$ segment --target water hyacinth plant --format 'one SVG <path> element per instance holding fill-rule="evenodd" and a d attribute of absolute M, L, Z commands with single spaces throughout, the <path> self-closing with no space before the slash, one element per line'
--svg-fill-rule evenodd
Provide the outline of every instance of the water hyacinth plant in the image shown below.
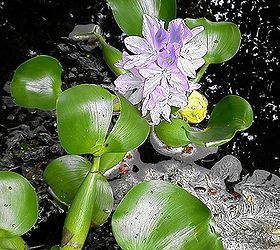
<path fill-rule="evenodd" d="M 127 36 L 124 40 L 126 51 L 122 52 L 106 43 L 101 34 L 96 32 L 87 35 L 93 35 L 101 46 L 105 61 L 117 77 L 114 81 L 114 91 L 102 88 L 99 83 L 83 84 L 61 91 L 61 64 L 53 57 L 41 55 L 22 63 L 15 72 L 11 85 L 11 93 L 16 104 L 22 107 L 56 111 L 58 136 L 63 149 L 69 154 L 50 161 L 44 172 L 44 177 L 56 198 L 69 208 L 64 225 L 60 249 L 82 249 L 85 240 L 91 225 L 100 226 L 109 216 L 113 208 L 113 192 L 104 174 L 120 162 L 127 152 L 140 146 L 146 139 L 152 126 L 159 139 L 168 147 L 179 147 L 191 144 L 210 147 L 222 145 L 231 139 L 237 131 L 244 130 L 251 125 L 253 118 L 252 110 L 248 102 L 241 97 L 232 95 L 224 97 L 213 109 L 205 129 L 194 129 L 192 125 L 200 122 L 206 117 L 207 101 L 203 95 L 197 91 L 200 86 L 199 82 L 209 65 L 224 62 L 234 56 L 240 46 L 240 32 L 235 24 L 227 22 L 213 23 L 204 18 L 198 19 L 186 19 L 176 18 L 176 0 L 144 0 L 109 0 L 115 19 Z M 207 207 L 180 187 L 159 181 L 140 184 L 130 191 L 116 210 L 113 216 L 113 231 L 120 246 L 124 249 L 223 249 L 219 235 L 215 232 L 211 215 Z M 184 217 L 181 223 L 175 226 L 173 219 L 180 215 Z M 144 224 L 128 219 L 139 215 L 139 221 L 145 220 Z M 153 209 L 146 212 L 148 202 Z M 195 211 L 200 211 L 204 216 L 198 215 Z"/>

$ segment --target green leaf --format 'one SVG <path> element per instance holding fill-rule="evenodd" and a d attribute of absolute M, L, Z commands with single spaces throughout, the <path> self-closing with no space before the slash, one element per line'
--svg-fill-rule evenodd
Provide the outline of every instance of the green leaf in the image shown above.
<path fill-rule="evenodd" d="M 161 2 L 159 14 L 157 17 L 161 20 L 165 21 L 165 26 L 167 29 L 168 25 L 168 24 L 171 20 L 176 18 L 177 11 L 177 7 L 176 0 L 161 0 Z M 145 14 L 149 14 L 150 15 L 149 13 L 145 13 Z"/>
<path fill-rule="evenodd" d="M 171 183 L 157 180 L 155 181 L 143 182 L 133 188 L 128 192 L 115 211 L 112 218 L 112 225 L 113 233 L 119 245 L 123 249 L 135 250 L 142 249 L 148 249 L 159 250 L 165 249 L 212 250 L 219 250 L 223 248 L 218 234 L 214 232 L 213 223 L 209 209 L 203 203 L 183 189 Z"/>
<path fill-rule="evenodd" d="M 149 133 L 150 128 L 148 123 L 146 119 L 142 118 L 139 112 L 135 106 L 134 106 L 128 101 L 123 97 L 117 93 L 121 106 L 120 115 L 114 127 L 110 133 L 106 141 L 106 152 L 110 152 L 121 153 L 134 149 L 141 145 L 146 139 Z"/>
<path fill-rule="evenodd" d="M 99 86 L 95 85 L 83 84 L 84 85 L 79 85 L 65 91 L 60 95 L 57 101 L 57 123 L 59 139 L 63 148 L 70 154 L 93 154 L 102 151 L 103 145 L 108 131 L 112 116 L 113 104 L 113 95 L 108 91 Z"/>
<path fill-rule="evenodd" d="M 56 105 L 56 101 L 61 92 L 61 75 L 62 69 L 60 63 L 54 58 L 49 56 L 41 55 L 28 60 L 20 65 L 16 70 L 11 83 L 11 94 L 14 99 L 15 103 L 20 106 L 28 108 L 36 108 L 46 110 L 51 110 L 55 109 Z"/>
<path fill-rule="evenodd" d="M 28 250 L 28 248 L 22 238 L 18 236 L 13 236 L 15 237 L 4 238 L 0 238 L 0 249 L 3 250 Z"/>
<path fill-rule="evenodd" d="M 115 66 L 115 63 L 122 59 L 122 52 L 105 42 L 104 38 L 98 33 L 96 32 L 94 32 L 94 34 L 98 40 L 102 48 L 103 56 L 104 60 L 112 72 L 116 75 L 120 75 L 125 73 L 126 71 L 122 69 Z"/>
<path fill-rule="evenodd" d="M 111 168 L 117 165 L 124 157 L 126 153 L 127 152 L 123 152 L 119 153 L 106 153 L 101 156 L 101 158 L 99 170 L 102 173 L 104 173 Z"/>
<path fill-rule="evenodd" d="M 36 193 L 30 183 L 22 176 L 16 173 L 12 172 L 5 171 L 1 171 L 0 174 L 0 238 L 3 237 L 20 236 L 27 232 L 35 223 L 37 219 L 38 214 L 38 210 L 37 199 Z"/>
<path fill-rule="evenodd" d="M 171 119 L 171 123 L 170 123 L 166 121 L 159 122 L 161 123 L 155 126 L 154 125 L 154 130 L 158 138 L 165 144 L 171 147 L 179 147 L 184 146 L 192 142 L 187 138 L 185 130 L 190 126 L 184 121 L 180 119 Z"/>
<path fill-rule="evenodd" d="M 97 225 L 102 224 L 108 217 L 111 212 L 113 205 L 113 195 L 112 190 L 106 178 L 97 173 L 90 172 L 87 176 L 83 182 L 76 195 L 71 205 L 66 217 L 64 225 L 62 241 L 61 245 L 63 250 L 65 246 L 75 246 L 75 249 L 82 249 L 82 247 L 86 238 L 90 225 L 92 222 Z M 68 249 L 73 249 L 71 248 L 65 248 Z"/>
<path fill-rule="evenodd" d="M 50 250 L 60 250 L 60 247 L 57 245 L 53 246 L 52 247 Z"/>
<path fill-rule="evenodd" d="M 142 18 L 143 14 L 148 14 L 148 15 L 157 17 L 167 23 L 176 17 L 176 0 L 107 0 L 112 10 L 115 19 L 118 25 L 122 30 L 122 31 L 128 35 L 135 35 L 142 36 Z"/>
<path fill-rule="evenodd" d="M 215 64 L 224 62 L 232 58 L 237 52 L 240 46 L 241 36 L 239 28 L 234 23 L 228 22 L 212 22 L 204 18 L 200 18 L 196 19 L 186 18 L 185 21 L 189 28 L 193 28 L 199 26 L 203 26 L 205 30 L 192 39 L 192 41 L 199 41 L 203 43 L 203 44 L 207 46 L 208 51 L 204 58 L 207 64 Z"/>
<path fill-rule="evenodd" d="M 50 162 L 44 172 L 44 178 L 47 183 L 50 187 L 58 200 L 69 205 L 70 205 L 74 198 L 78 190 L 91 168 L 91 163 L 83 157 L 74 155 L 67 155 L 58 158 Z"/>
<path fill-rule="evenodd" d="M 198 145 L 202 145 L 214 147 L 224 144 L 233 138 L 236 132 L 245 130 L 250 127 L 253 121 L 253 113 L 252 109 L 250 105 L 246 100 L 241 97 L 234 95 L 228 95 L 223 98 L 215 107 L 212 112 L 206 128 L 205 130 L 200 131 L 196 131 L 190 130 L 186 132 L 189 140 Z"/>
<path fill-rule="evenodd" d="M 225 97 L 216 105 L 211 114 L 206 129 L 202 130 L 193 130 L 185 121 L 178 119 L 173 119 L 171 123 L 161 122 L 155 129 L 156 134 L 160 140 L 168 146 L 177 147 L 184 146 L 190 143 L 190 142 L 200 146 L 215 147 L 224 144 L 233 138 L 237 131 L 242 131 L 250 127 L 253 121 L 253 112 L 249 103 L 241 97 L 234 95 L 229 95 Z"/>
<path fill-rule="evenodd" d="M 101 175 L 97 175 L 97 177 L 96 186 L 94 192 L 95 192 L 94 209 L 93 207 L 92 224 L 93 224 L 98 226 L 104 223 L 108 218 L 112 211 L 114 202 L 113 192 L 111 187 L 105 177 Z"/>

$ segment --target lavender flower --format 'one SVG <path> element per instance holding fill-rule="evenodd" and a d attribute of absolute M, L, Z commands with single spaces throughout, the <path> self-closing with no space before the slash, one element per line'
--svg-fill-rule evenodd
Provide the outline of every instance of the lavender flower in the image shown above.
<path fill-rule="evenodd" d="M 205 63 L 203 57 L 207 51 L 206 47 L 199 43 L 192 41 L 192 38 L 203 30 L 203 26 L 191 30 L 187 27 L 182 19 L 176 19 L 170 22 L 167 30 L 164 29 L 164 22 L 144 14 L 143 19 L 143 29 L 142 33 L 143 37 L 133 36 L 125 38 L 125 43 L 126 47 L 132 54 L 124 52 L 122 60 L 115 65 L 128 71 L 127 73 L 119 76 L 115 81 L 115 88 L 129 100 L 134 105 L 142 102 L 142 115 L 145 116 L 149 112 L 153 124 L 158 124 L 162 117 L 169 122 L 171 110 L 171 106 L 182 107 L 187 104 L 186 92 L 199 87 L 199 85 L 191 83 L 187 77 L 195 77 L 195 71 Z"/>

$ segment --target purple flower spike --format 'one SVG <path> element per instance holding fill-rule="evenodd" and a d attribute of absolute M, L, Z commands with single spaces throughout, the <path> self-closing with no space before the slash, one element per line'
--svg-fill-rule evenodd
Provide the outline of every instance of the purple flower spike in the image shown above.
<path fill-rule="evenodd" d="M 146 116 L 149 111 L 152 124 L 158 124 L 162 118 L 170 122 L 171 106 L 182 107 L 187 104 L 186 92 L 200 87 L 199 85 L 189 82 L 188 77 L 194 77 L 197 69 L 205 63 L 203 57 L 207 51 L 203 45 L 191 39 L 203 30 L 203 27 L 197 27 L 191 30 L 187 27 L 182 19 L 175 19 L 169 23 L 168 32 L 164 28 L 164 22 L 144 14 L 143 19 L 143 28 L 142 33 L 143 37 L 133 36 L 128 37 L 124 40 L 126 47 L 130 53 L 124 52 L 122 60 L 115 65 L 128 71 L 127 73 L 119 76 L 115 81 L 115 89 L 125 96 L 132 104 L 142 103 L 142 115 Z"/>

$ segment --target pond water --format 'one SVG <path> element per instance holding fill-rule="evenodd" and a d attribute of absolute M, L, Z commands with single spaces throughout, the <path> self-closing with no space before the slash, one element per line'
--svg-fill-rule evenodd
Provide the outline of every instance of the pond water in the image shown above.
<path fill-rule="evenodd" d="M 25 237 L 28 243 L 36 249 L 46 249 L 55 243 L 59 243 L 64 217 L 63 212 L 56 208 L 52 202 L 46 186 L 42 180 L 42 172 L 49 160 L 58 157 L 64 153 L 59 145 L 54 125 L 55 119 L 54 113 L 22 109 L 13 105 L 9 92 L 9 82 L 13 76 L 13 71 L 19 64 L 27 59 L 39 54 L 46 54 L 56 57 L 61 63 L 63 67 L 63 89 L 84 82 L 108 84 L 114 80 L 114 76 L 110 73 L 102 59 L 98 46 L 89 52 L 82 44 L 67 39 L 68 35 L 77 24 L 85 24 L 94 23 L 100 25 L 109 43 L 119 49 L 123 48 L 122 41 L 124 36 L 117 26 L 105 1 L 79 1 L 71 0 L 67 1 L 43 0 L 0 0 L 0 82 L 1 86 L 0 127 L 0 169 L 12 169 L 26 176 L 36 188 L 40 197 L 40 219 L 35 229 Z M 197 161 L 200 166 L 211 167 L 225 155 L 230 154 L 238 158 L 242 164 L 244 175 L 258 169 L 266 170 L 279 176 L 280 160 L 280 123 L 279 119 L 280 103 L 279 63 L 280 57 L 279 47 L 280 43 L 280 22 L 279 18 L 280 8 L 279 1 L 257 0 L 246 1 L 232 0 L 206 0 L 194 1 L 178 0 L 178 17 L 189 17 L 194 18 L 205 17 L 213 21 L 232 21 L 238 25 L 242 34 L 242 42 L 241 47 L 237 55 L 229 61 L 220 65 L 211 65 L 202 80 L 202 91 L 208 98 L 210 110 L 221 98 L 228 94 L 237 94 L 248 100 L 254 109 L 254 123 L 248 130 L 237 134 L 232 141 L 220 147 L 217 154 L 209 155 L 206 159 Z M 90 238 L 97 249 L 118 249 L 111 235 L 108 222 L 104 226 L 90 233 Z M 152 145 L 148 141 L 140 148 L 141 160 L 148 163 L 154 163 L 167 158 L 161 156 L 152 150 Z M 85 249 L 92 249 L 86 245 Z"/>

